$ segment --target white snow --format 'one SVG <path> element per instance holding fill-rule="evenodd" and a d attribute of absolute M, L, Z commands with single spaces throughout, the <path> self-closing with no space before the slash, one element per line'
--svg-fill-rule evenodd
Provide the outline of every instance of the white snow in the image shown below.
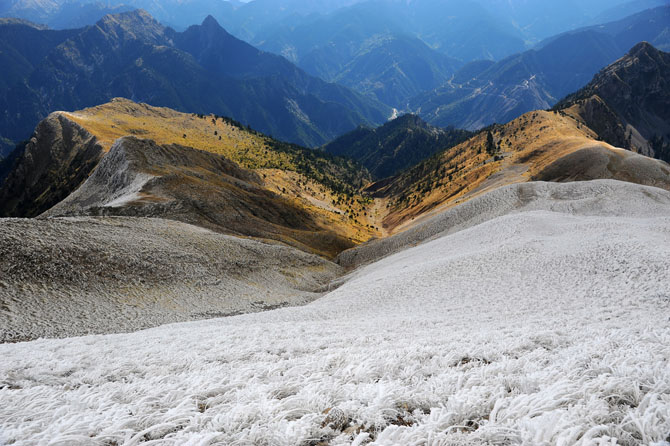
<path fill-rule="evenodd" d="M 142 332 L 0 345 L 0 444 L 44 445 L 315 445 L 319 444 L 430 445 L 669 445 L 670 422 L 670 216 L 592 216 L 536 210 L 501 216 L 389 256 L 354 273 L 347 283 L 310 305 L 215 320 L 168 325 Z"/>

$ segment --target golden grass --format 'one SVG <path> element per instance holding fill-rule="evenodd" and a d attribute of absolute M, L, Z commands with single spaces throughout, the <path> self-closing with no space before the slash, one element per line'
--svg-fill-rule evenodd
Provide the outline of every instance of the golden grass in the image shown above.
<path fill-rule="evenodd" d="M 527 181 L 557 160 L 586 146 L 600 145 L 610 148 L 607 144 L 595 140 L 598 136 L 583 123 L 577 114 L 536 111 L 526 114 L 505 125 L 496 126 L 490 131 L 500 148 L 499 156 L 503 158 L 496 161 L 486 150 L 486 131 L 411 170 L 389 188 L 396 188 L 391 195 L 391 202 L 382 223 L 385 230 L 392 233 L 405 229 L 419 221 L 429 213 L 440 211 L 498 187 L 510 184 Z"/>
<path fill-rule="evenodd" d="M 265 188 L 288 200 L 309 213 L 320 227 L 357 244 L 379 236 L 380 232 L 373 227 L 379 224 L 379 216 L 366 215 L 372 202 L 356 194 L 337 193 L 325 185 L 308 178 L 298 172 L 297 165 L 300 161 L 295 153 L 279 151 L 272 148 L 268 137 L 241 128 L 213 115 L 202 116 L 178 112 L 168 108 L 155 107 L 119 98 L 105 104 L 75 112 L 62 112 L 65 116 L 79 124 L 97 137 L 104 150 L 108 151 L 116 140 L 125 136 L 133 135 L 139 138 L 150 139 L 161 145 L 178 144 L 221 155 L 235 162 L 244 168 L 254 170 L 262 177 Z M 336 255 L 316 241 L 310 245 L 320 254 Z M 279 240 L 295 242 L 295 234 L 277 232 Z"/>
<path fill-rule="evenodd" d="M 181 113 L 168 108 L 153 107 L 145 104 L 138 104 L 125 99 L 114 99 L 112 102 L 77 112 L 64 112 L 63 114 L 79 124 L 96 136 L 105 150 L 109 150 L 114 142 L 120 137 L 132 135 L 142 138 L 154 140 L 158 144 L 178 144 L 222 155 L 246 168 L 255 168 L 273 164 L 285 164 L 289 166 L 292 161 L 288 154 L 269 150 L 266 137 L 248 132 L 211 115 L 205 115 L 204 119 L 192 114 Z"/>
<path fill-rule="evenodd" d="M 264 187 L 308 212 L 320 227 L 358 244 L 372 238 L 383 237 L 407 228 L 427 216 L 501 186 L 529 180 L 558 159 L 588 145 L 609 145 L 596 141 L 597 135 L 582 122 L 578 110 L 569 109 L 564 112 L 537 111 L 528 113 L 507 124 L 493 127 L 491 131 L 502 159 L 496 160 L 486 151 L 486 131 L 408 171 L 389 185 L 380 189 L 384 198 L 369 199 L 363 195 L 338 193 L 327 186 L 300 173 L 296 166 L 299 161 L 294 154 L 272 149 L 269 138 L 246 130 L 211 115 L 202 117 L 116 98 L 110 103 L 76 112 L 64 114 L 94 134 L 107 151 L 119 137 L 132 135 L 153 140 L 160 144 L 179 144 L 222 155 L 246 168 L 255 170 L 263 179 Z M 283 236 L 293 238 L 289 233 Z"/>

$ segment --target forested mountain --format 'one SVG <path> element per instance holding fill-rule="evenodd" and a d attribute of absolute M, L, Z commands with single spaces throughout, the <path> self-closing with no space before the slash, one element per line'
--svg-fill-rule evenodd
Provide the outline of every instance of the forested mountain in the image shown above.
<path fill-rule="evenodd" d="M 365 166 L 376 179 L 380 179 L 392 176 L 437 153 L 460 143 L 472 135 L 470 132 L 451 128 L 447 129 L 436 128 L 427 124 L 416 115 L 407 114 L 399 117 L 375 129 L 361 127 L 323 146 L 323 150 L 335 155 L 344 156 L 355 159 Z"/>

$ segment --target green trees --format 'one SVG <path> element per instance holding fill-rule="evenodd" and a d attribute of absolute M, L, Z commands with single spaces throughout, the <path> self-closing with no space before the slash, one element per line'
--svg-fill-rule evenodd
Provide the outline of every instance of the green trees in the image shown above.
<path fill-rule="evenodd" d="M 499 149 L 495 142 L 492 132 L 489 130 L 488 132 L 487 130 L 486 143 L 486 151 L 491 155 L 492 155 L 496 154 L 499 150 Z"/>

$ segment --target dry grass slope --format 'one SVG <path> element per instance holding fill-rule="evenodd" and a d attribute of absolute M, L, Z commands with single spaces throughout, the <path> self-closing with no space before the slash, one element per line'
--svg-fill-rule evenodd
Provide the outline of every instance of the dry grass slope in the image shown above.
<path fill-rule="evenodd" d="M 569 181 L 599 179 L 617 179 L 670 189 L 670 165 L 616 148 L 598 140 L 598 135 L 576 116 L 561 112 L 534 111 L 504 125 L 494 125 L 465 142 L 429 159 L 390 181 L 373 184 L 367 189 L 373 196 L 388 199 L 387 213 L 383 218 L 383 227 L 393 233 L 411 226 L 440 211 L 505 185 L 535 180 L 552 181 Z M 489 132 L 492 138 L 493 146 L 488 141 Z"/>
<path fill-rule="evenodd" d="M 371 210 L 371 201 L 357 191 L 370 180 L 367 172 L 351 161 L 276 141 L 228 119 L 212 115 L 185 114 L 170 109 L 135 103 L 125 99 L 115 99 L 110 103 L 76 112 L 59 112 L 64 116 L 80 125 L 96 137 L 103 148 L 108 151 L 117 139 L 130 135 L 145 139 L 151 139 L 160 145 L 179 144 L 223 156 L 258 174 L 263 187 L 277 195 L 280 199 L 309 214 L 318 227 L 332 234 L 332 238 L 349 240 L 349 246 L 337 245 L 323 246 L 327 241 L 322 234 L 314 237 L 312 242 L 307 242 L 308 250 L 331 257 L 336 255 L 342 249 L 368 240 L 379 235 L 376 216 Z"/>

